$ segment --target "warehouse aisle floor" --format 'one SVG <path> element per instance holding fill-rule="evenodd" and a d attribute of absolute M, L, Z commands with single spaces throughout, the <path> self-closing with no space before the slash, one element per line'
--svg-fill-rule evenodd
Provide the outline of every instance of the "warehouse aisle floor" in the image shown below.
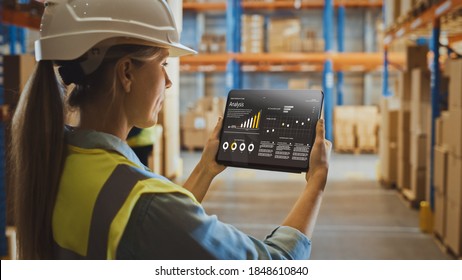
<path fill-rule="evenodd" d="M 343 155 L 333 154 L 328 182 L 320 213 L 313 238 L 312 259 L 435 259 L 450 259 L 438 247 L 430 235 L 421 233 L 418 226 L 418 212 L 407 207 L 395 190 L 383 189 L 376 181 L 376 169 L 378 158 L 374 155 Z M 223 221 L 234 225 L 248 234 L 260 238 L 270 233 L 277 225 L 281 223 L 304 186 L 304 175 L 231 168 L 227 169 L 215 179 L 209 192 L 202 203 L 209 214 L 215 214 Z M 184 166 L 184 177 L 188 176 L 200 158 L 200 152 L 183 152 Z"/>

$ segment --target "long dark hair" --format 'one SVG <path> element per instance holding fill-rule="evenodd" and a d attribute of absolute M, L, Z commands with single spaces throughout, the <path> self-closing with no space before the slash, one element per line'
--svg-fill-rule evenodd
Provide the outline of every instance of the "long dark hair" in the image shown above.
<path fill-rule="evenodd" d="M 12 123 L 11 159 L 15 192 L 15 221 L 17 229 L 18 247 L 18 257 L 25 259 L 49 259 L 52 255 L 52 234 L 51 219 L 64 157 L 64 117 L 62 95 L 59 89 L 51 61 L 40 61 L 21 95 Z"/>

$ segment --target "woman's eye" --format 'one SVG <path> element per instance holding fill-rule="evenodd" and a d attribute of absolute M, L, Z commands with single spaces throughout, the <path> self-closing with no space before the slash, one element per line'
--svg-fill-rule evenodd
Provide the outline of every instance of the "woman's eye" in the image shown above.
<path fill-rule="evenodd" d="M 167 61 L 166 63 L 165 61 L 162 65 L 163 67 L 167 67 L 168 65 Z"/>

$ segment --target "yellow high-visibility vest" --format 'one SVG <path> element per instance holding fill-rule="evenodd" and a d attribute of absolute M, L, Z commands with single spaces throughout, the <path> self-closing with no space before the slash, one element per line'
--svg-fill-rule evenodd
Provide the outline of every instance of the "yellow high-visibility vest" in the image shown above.
<path fill-rule="evenodd" d="M 74 259 L 115 259 L 118 246 L 133 209 L 140 196 L 145 193 L 182 193 L 191 198 L 193 202 L 199 204 L 192 193 L 162 177 L 146 171 L 118 153 L 101 149 L 86 149 L 68 145 L 68 155 L 65 162 L 52 219 L 52 227 L 55 244 L 55 258 Z"/>
<path fill-rule="evenodd" d="M 148 128 L 142 129 L 140 133 L 139 134 L 134 136 L 127 139 L 127 144 L 131 147 L 140 147 L 147 146 L 155 144 L 156 140 L 161 133 L 162 135 L 162 127 L 160 126 L 155 125 L 155 126 Z"/>

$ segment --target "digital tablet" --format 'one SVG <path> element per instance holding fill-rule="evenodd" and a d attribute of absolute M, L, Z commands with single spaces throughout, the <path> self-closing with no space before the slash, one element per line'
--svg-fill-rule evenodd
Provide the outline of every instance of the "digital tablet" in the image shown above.
<path fill-rule="evenodd" d="M 216 159 L 218 163 L 228 166 L 298 173 L 307 172 L 310 154 L 315 137 L 316 125 L 321 113 L 323 102 L 323 92 L 319 90 L 231 90 L 228 95 L 222 129 L 220 135 L 220 144 Z"/>

